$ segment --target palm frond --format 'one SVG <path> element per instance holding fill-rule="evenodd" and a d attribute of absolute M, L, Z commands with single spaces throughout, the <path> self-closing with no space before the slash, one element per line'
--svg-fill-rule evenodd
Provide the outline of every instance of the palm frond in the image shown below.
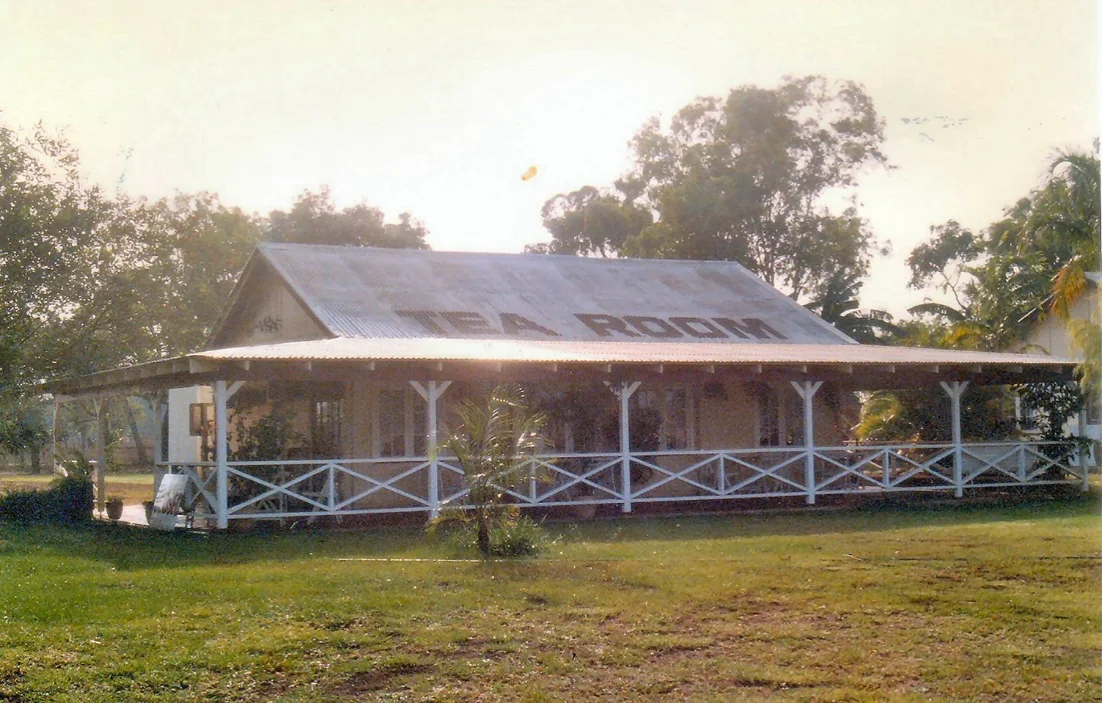
<path fill-rule="evenodd" d="M 950 306 L 941 303 L 931 302 L 926 302 L 908 308 L 908 313 L 913 315 L 928 314 L 937 315 L 945 318 L 953 322 L 962 322 L 967 319 L 966 314 Z"/>

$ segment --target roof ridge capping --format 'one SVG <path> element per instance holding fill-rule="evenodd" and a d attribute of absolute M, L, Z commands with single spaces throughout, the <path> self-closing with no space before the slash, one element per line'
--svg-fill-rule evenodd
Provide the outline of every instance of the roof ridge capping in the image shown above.
<path fill-rule="evenodd" d="M 536 253 L 525 251 L 474 251 L 466 249 L 413 249 L 406 247 L 377 247 L 353 245 L 317 245 L 299 241 L 261 241 L 257 243 L 257 249 L 324 249 L 345 253 L 372 252 L 400 256 L 488 257 L 546 259 L 583 262 L 587 264 L 604 264 L 621 262 L 635 264 L 677 263 L 692 264 L 696 266 L 737 267 L 764 283 L 764 279 L 738 262 L 730 259 L 668 259 L 629 257 L 587 257 L 572 255 L 568 253 Z"/>

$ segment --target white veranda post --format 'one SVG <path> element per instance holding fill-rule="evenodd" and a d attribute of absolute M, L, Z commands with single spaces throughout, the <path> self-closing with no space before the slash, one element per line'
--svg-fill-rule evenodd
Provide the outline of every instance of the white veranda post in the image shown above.
<path fill-rule="evenodd" d="M 215 435 L 216 473 L 216 504 L 215 508 L 218 529 L 226 529 L 228 525 L 228 483 L 227 448 L 227 388 L 225 380 L 217 380 L 214 385 L 215 417 L 216 430 Z"/>
<path fill-rule="evenodd" d="M 438 411 L 437 404 L 439 399 L 451 384 L 451 381 L 438 382 L 430 381 L 425 384 L 415 381 L 410 381 L 411 385 L 415 390 L 426 402 L 427 453 L 429 458 L 427 491 L 431 518 L 436 518 L 439 513 L 439 476 L 438 445 Z"/>
<path fill-rule="evenodd" d="M 622 511 L 626 513 L 631 512 L 632 502 L 630 439 L 630 399 L 642 382 L 635 382 L 624 382 L 614 391 L 619 395 L 620 405 L 620 439 L 621 461 L 621 489 L 623 501 Z"/>
<path fill-rule="evenodd" d="M 953 480 L 955 497 L 963 497 L 963 453 L 961 423 L 961 398 L 968 385 L 969 381 L 955 381 L 948 383 L 943 381 L 939 383 L 942 388 L 949 396 L 951 400 L 951 409 L 953 440 L 954 457 Z"/>
<path fill-rule="evenodd" d="M 165 472 L 164 465 L 165 461 L 163 439 L 168 411 L 168 406 L 164 393 L 159 393 L 154 396 L 153 403 L 154 434 L 153 441 L 154 473 L 154 497 L 159 488 Z"/>
<path fill-rule="evenodd" d="M 96 440 L 97 454 L 95 476 L 96 500 L 96 508 L 99 513 L 104 513 L 106 500 L 105 489 L 105 474 L 107 466 L 107 450 L 108 418 L 107 409 L 108 399 L 104 396 L 98 396 L 95 400 L 95 407 L 97 419 L 97 431 Z"/>
<path fill-rule="evenodd" d="M 1082 482 L 1081 487 L 1082 491 L 1089 491 L 1090 487 L 1090 465 L 1091 453 L 1081 441 L 1076 448 L 1076 455 L 1078 459 L 1079 468 L 1082 473 Z M 1082 407 L 1078 413 L 1076 433 L 1077 438 L 1081 440 L 1085 437 L 1085 430 L 1087 422 L 1087 418 L 1086 407 Z M 1091 398 L 1087 397 L 1085 402 L 1092 402 Z"/>
<path fill-rule="evenodd" d="M 52 454 L 53 466 L 55 471 L 61 466 L 60 447 L 60 430 L 61 402 L 59 398 L 55 396 L 53 410 L 52 437 Z"/>
<path fill-rule="evenodd" d="M 813 413 L 813 397 L 822 385 L 822 381 L 813 382 L 807 381 L 799 382 L 791 381 L 792 386 L 803 401 L 804 411 L 804 420 L 803 424 L 805 455 L 805 468 L 806 502 L 814 505 L 816 488 L 815 471 L 815 459 Z"/>

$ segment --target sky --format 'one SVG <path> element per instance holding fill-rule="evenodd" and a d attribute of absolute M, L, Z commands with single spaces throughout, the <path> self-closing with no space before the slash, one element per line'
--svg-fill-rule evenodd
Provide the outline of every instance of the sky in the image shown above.
<path fill-rule="evenodd" d="M 667 117 L 698 95 L 722 95 L 745 83 L 775 88 L 785 76 L 815 74 L 862 83 L 886 123 L 883 149 L 894 169 L 870 169 L 859 179 L 860 212 L 893 253 L 874 260 L 862 302 L 898 314 L 936 291 L 908 291 L 905 257 L 938 224 L 952 218 L 972 228 L 984 227 L 1040 183 L 1058 150 L 1089 148 L 1099 132 L 1098 7 L 1087 0 L 894 0 L 654 2 L 500 0 L 355 2 L 255 0 L 166 2 L 0 0 L 0 122 L 27 129 L 39 121 L 64 132 L 81 153 L 85 176 L 109 188 L 158 199 L 179 192 L 215 191 L 224 203 L 259 213 L 289 208 L 301 191 L 328 186 L 340 207 L 368 201 L 394 219 L 405 210 L 427 224 L 434 249 L 516 252 L 547 237 L 539 213 L 547 198 L 586 185 L 608 185 L 631 166 L 628 141 L 648 117 Z M 533 164 L 539 173 L 527 182 L 519 177 Z"/>

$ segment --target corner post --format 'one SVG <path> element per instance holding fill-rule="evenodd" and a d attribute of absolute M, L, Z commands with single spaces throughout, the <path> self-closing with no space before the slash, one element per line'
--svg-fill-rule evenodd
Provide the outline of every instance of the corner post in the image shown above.
<path fill-rule="evenodd" d="M 805 455 L 805 469 L 806 503 L 810 505 L 815 503 L 816 496 L 814 430 L 813 417 L 813 399 L 823 382 L 819 381 L 814 382 L 808 381 L 799 382 L 791 381 L 791 385 L 803 401 L 804 411 L 804 420 L 803 424 Z"/>
<path fill-rule="evenodd" d="M 155 497 L 165 473 L 164 466 L 165 458 L 163 437 L 167 418 L 168 408 L 167 399 L 159 392 L 154 395 L 153 401 L 154 437 L 153 445 L 154 477 L 154 495 Z"/>
<path fill-rule="evenodd" d="M 101 515 L 105 514 L 106 497 L 105 492 L 105 474 L 107 466 L 107 442 L 108 428 L 107 397 L 98 395 L 94 401 L 97 419 L 97 431 L 96 440 L 97 452 L 95 476 L 96 509 Z"/>
<path fill-rule="evenodd" d="M 56 473 L 61 464 L 60 455 L 60 433 L 59 429 L 61 413 L 61 402 L 55 394 L 53 407 L 52 430 L 52 458 L 53 468 Z"/>
<path fill-rule="evenodd" d="M 631 464 L 630 443 L 630 398 L 642 383 L 637 381 L 635 382 L 622 382 L 616 391 L 620 401 L 620 438 L 621 460 L 621 490 L 623 503 L 622 508 L 623 513 L 630 513 L 632 506 Z"/>
<path fill-rule="evenodd" d="M 215 423 L 216 427 L 215 440 L 216 466 L 216 504 L 215 509 L 218 529 L 228 529 L 228 500 L 227 427 L 227 388 L 225 380 L 216 380 L 214 386 L 215 412 Z"/>
<path fill-rule="evenodd" d="M 939 384 L 949 396 L 951 401 L 952 428 L 953 436 L 954 462 L 953 476 L 954 496 L 958 498 L 963 497 L 963 454 L 961 422 L 961 398 L 969 383 L 968 381 L 954 381 L 950 384 L 943 381 Z"/>

